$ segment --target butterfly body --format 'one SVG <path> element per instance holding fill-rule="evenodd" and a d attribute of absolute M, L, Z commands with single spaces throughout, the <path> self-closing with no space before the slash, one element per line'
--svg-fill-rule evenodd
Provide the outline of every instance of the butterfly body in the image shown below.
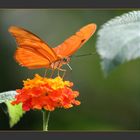
<path fill-rule="evenodd" d="M 64 64 L 65 64 L 69 63 L 70 59 L 70 56 L 75 52 L 92 36 L 96 29 L 96 24 L 92 23 L 83 27 L 77 32 L 73 35 L 67 39 L 61 44 L 54 48 L 49 47 L 49 45 L 43 41 L 37 36 L 29 31 L 26 30 L 22 28 L 16 26 L 12 26 L 9 28 L 9 32 L 13 35 L 16 40 L 18 47 L 15 54 L 15 58 L 18 63 L 22 66 L 24 66 L 30 69 L 44 68 L 59 69 Z"/>
<path fill-rule="evenodd" d="M 70 57 L 64 57 L 66 58 L 61 58 L 61 59 L 55 62 L 51 63 L 50 68 L 53 69 L 60 69 L 61 66 L 70 62 Z"/>

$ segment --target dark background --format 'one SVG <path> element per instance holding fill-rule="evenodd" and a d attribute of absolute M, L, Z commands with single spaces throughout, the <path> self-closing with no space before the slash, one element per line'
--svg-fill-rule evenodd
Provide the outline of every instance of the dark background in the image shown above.
<path fill-rule="evenodd" d="M 139 75 L 140 67 L 140 60 L 138 59 L 124 64 L 117 68 L 110 74 L 108 78 L 104 78 L 100 65 L 101 60 L 97 54 L 81 57 L 73 57 L 70 64 L 73 69 L 71 73 L 69 69 L 65 78 L 75 83 L 73 89 L 78 90 L 80 93 L 79 100 L 81 101 L 81 105 L 67 110 L 63 109 L 58 109 L 51 113 L 49 124 L 49 130 L 140 130 L 140 73 Z M 61 9 L 24 9 L 4 9 L 0 11 L 0 81 L 0 92 L 17 89 L 22 87 L 22 80 L 29 78 L 33 78 L 34 74 L 38 73 L 43 76 L 45 69 L 31 70 L 19 66 L 14 60 L 13 56 L 17 46 L 12 36 L 7 32 L 10 25 L 20 26 L 31 31 L 47 42 L 50 46 L 55 47 L 83 26 L 92 22 L 97 24 L 97 31 L 85 45 L 74 54 L 75 56 L 92 52 L 96 52 L 96 46 L 97 32 L 101 25 L 113 17 L 117 16 L 132 10 L 107 10 L 81 9 L 77 10 L 73 9 L 69 10 Z M 42 130 L 42 115 L 40 111 L 30 111 L 25 114 L 19 123 L 10 130 Z M 2 110 L 0 110 L 0 130 L 9 130 L 8 119 L 8 116 L 4 114 Z M 68 69 L 65 65 L 64 67 Z"/>

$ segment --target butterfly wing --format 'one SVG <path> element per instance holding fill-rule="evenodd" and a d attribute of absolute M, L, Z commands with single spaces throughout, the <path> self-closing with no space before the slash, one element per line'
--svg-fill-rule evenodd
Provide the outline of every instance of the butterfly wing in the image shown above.
<path fill-rule="evenodd" d="M 9 31 L 15 38 L 18 45 L 18 49 L 17 49 L 15 54 L 15 58 L 20 64 L 21 65 L 26 67 L 36 69 L 34 68 L 49 67 L 50 65 L 50 64 L 59 59 L 55 52 L 54 52 L 52 48 L 51 48 L 44 42 L 38 37 L 32 33 L 22 28 L 15 26 L 11 26 L 9 29 Z"/>
<path fill-rule="evenodd" d="M 58 46 L 52 49 L 56 52 L 56 53 L 58 56 L 63 57 L 70 56 L 82 46 L 94 33 L 96 30 L 96 24 L 92 24 L 94 23 L 90 24 L 89 24 L 80 29 L 80 30 L 73 35 L 67 39 L 61 44 Z"/>
<path fill-rule="evenodd" d="M 15 55 L 15 59 L 18 61 L 21 66 L 24 66 L 30 69 L 33 69 L 46 67 L 46 68 L 50 66 L 50 61 L 44 57 L 41 56 L 43 55 L 40 55 L 35 52 L 33 51 L 35 50 L 31 50 L 27 48 L 23 48 L 19 47 L 20 48 L 17 48 Z"/>

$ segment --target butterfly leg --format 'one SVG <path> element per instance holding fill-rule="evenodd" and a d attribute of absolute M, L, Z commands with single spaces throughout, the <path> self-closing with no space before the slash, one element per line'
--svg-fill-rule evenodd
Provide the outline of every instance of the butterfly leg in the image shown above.
<path fill-rule="evenodd" d="M 47 71 L 49 70 L 45 69 L 44 77 L 46 77 Z"/>
<path fill-rule="evenodd" d="M 63 72 L 62 79 L 63 79 L 66 73 L 66 69 L 64 69 L 58 68 L 58 71 L 62 71 Z"/>
<path fill-rule="evenodd" d="M 60 76 L 60 70 L 58 68 L 58 72 L 57 75 Z"/>
<path fill-rule="evenodd" d="M 52 69 L 52 71 L 50 77 L 51 79 L 54 73 L 55 69 Z"/>
<path fill-rule="evenodd" d="M 60 76 L 60 72 L 61 68 L 60 69 L 61 65 L 61 61 L 58 62 L 58 67 L 57 68 L 58 72 L 57 75 Z"/>

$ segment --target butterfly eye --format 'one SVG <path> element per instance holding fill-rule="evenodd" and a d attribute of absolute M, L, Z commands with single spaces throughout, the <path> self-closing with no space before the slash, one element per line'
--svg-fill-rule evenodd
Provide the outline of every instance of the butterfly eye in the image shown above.
<path fill-rule="evenodd" d="M 66 62 L 68 61 L 67 58 L 63 58 L 63 61 Z"/>

